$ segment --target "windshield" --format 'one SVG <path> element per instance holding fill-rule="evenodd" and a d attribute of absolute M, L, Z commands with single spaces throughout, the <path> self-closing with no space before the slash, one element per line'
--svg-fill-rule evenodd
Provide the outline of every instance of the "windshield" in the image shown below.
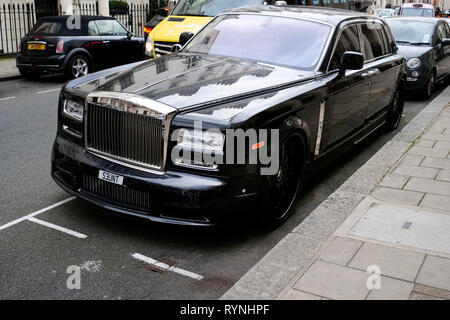
<path fill-rule="evenodd" d="M 375 10 L 375 13 L 379 16 L 390 16 L 392 15 L 390 10 Z"/>
<path fill-rule="evenodd" d="M 431 42 L 434 29 L 434 24 L 430 22 L 414 21 L 410 20 L 392 19 L 385 19 L 391 29 L 396 42 L 402 43 L 421 44 L 430 44 Z"/>
<path fill-rule="evenodd" d="M 403 8 L 401 14 L 401 15 L 406 16 L 422 16 L 431 17 L 433 16 L 433 12 L 432 9 L 416 8 Z"/>
<path fill-rule="evenodd" d="M 247 59 L 265 63 L 310 70 L 315 68 L 324 49 L 331 27 L 325 24 L 289 18 L 257 15 L 233 15 L 220 16 L 214 20 L 195 36 L 182 52 L 186 52 L 231 57 Z"/>
<path fill-rule="evenodd" d="M 263 0 L 180 0 L 174 9 L 171 15 L 187 16 L 191 15 L 194 16 L 215 16 L 227 10 L 235 8 L 242 6 L 255 5 L 259 5 L 263 4 Z"/>

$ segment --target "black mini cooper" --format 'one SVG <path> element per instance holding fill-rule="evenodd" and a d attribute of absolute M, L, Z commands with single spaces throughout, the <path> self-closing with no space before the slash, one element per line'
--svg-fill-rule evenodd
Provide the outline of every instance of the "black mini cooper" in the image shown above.
<path fill-rule="evenodd" d="M 64 73 L 70 78 L 77 78 L 85 75 L 93 71 L 106 68 L 138 61 L 144 58 L 143 38 L 134 37 L 121 23 L 112 17 L 92 16 L 54 16 L 39 19 L 31 31 L 20 41 L 18 54 L 16 58 L 16 65 L 22 75 L 26 77 L 35 78 L 45 73 Z"/>
<path fill-rule="evenodd" d="M 179 52 L 159 58 L 103 71 L 74 80 L 65 85 L 60 94 L 58 128 L 52 156 L 52 177 L 64 189 L 80 198 L 115 212 L 159 222 L 201 226 L 215 225 L 228 221 L 241 224 L 244 217 L 253 217 L 264 224 L 278 225 L 288 217 L 306 179 L 344 147 L 352 147 L 380 128 L 391 130 L 397 128 L 402 114 L 406 79 L 405 60 L 399 55 L 390 30 L 383 20 L 366 14 L 334 9 L 257 6 L 235 9 L 219 15 L 191 39 L 185 35 L 180 36 L 183 47 Z"/>

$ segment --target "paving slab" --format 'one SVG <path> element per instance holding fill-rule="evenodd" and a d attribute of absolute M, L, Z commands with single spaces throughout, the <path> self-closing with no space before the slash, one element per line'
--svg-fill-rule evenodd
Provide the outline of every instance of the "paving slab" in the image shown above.
<path fill-rule="evenodd" d="M 407 183 L 404 188 L 406 190 L 421 192 L 428 193 L 450 196 L 450 182 L 433 180 L 429 179 L 418 178 L 412 177 Z"/>
<path fill-rule="evenodd" d="M 442 210 L 449 210 L 450 206 L 450 197 L 431 194 L 425 194 L 425 195 L 421 202 L 420 201 L 420 206 L 426 208 Z"/>
<path fill-rule="evenodd" d="M 414 147 L 409 150 L 409 154 L 416 155 L 420 155 L 429 157 L 446 158 L 449 152 L 448 150 L 440 149 L 427 148 L 419 147 Z"/>
<path fill-rule="evenodd" d="M 450 259 L 432 256 L 427 256 L 421 269 L 418 277 L 416 283 L 421 284 L 445 290 L 450 291 Z"/>
<path fill-rule="evenodd" d="M 436 178 L 438 180 L 446 181 L 450 182 L 450 170 L 440 170 Z"/>
<path fill-rule="evenodd" d="M 355 268 L 364 271 L 371 265 L 375 265 L 379 267 L 381 271 L 381 275 L 395 278 L 412 282 L 416 279 L 417 275 L 425 257 L 425 255 L 423 254 L 396 248 L 369 243 L 364 243 L 361 248 L 349 264 L 349 267 Z"/>
<path fill-rule="evenodd" d="M 331 243 L 321 255 L 319 259 L 329 262 L 345 266 L 352 258 L 356 253 L 361 246 L 363 242 L 352 239 L 337 237 Z"/>
<path fill-rule="evenodd" d="M 450 215 L 435 212 L 409 208 L 405 208 L 384 204 L 374 203 L 349 231 L 350 235 L 377 240 L 398 245 L 402 245 L 445 254 L 450 254 L 450 220 Z"/>
<path fill-rule="evenodd" d="M 424 193 L 412 191 L 394 189 L 392 188 L 387 188 L 381 187 L 383 188 L 378 188 L 371 194 L 376 198 L 381 201 L 385 201 L 385 202 L 409 205 L 418 205 L 423 197 Z"/>
<path fill-rule="evenodd" d="M 406 154 L 403 158 L 400 163 L 402 165 L 406 165 L 419 166 L 422 162 L 424 160 L 425 156 L 421 156 L 409 154 Z"/>
<path fill-rule="evenodd" d="M 450 159 L 443 159 L 437 158 L 425 157 L 425 158 L 420 165 L 420 166 L 425 167 L 437 168 L 444 169 L 450 169 Z"/>
<path fill-rule="evenodd" d="M 394 174 L 408 176 L 423 178 L 434 179 L 438 173 L 439 170 L 435 168 L 431 168 L 415 166 L 405 165 L 399 165 L 393 172 Z"/>
<path fill-rule="evenodd" d="M 449 300 L 450 300 L 450 291 L 440 289 L 424 285 L 416 284 L 415 285 L 412 292 L 417 293 L 424 294 L 430 296 L 431 296 L 442 299 Z"/>
<path fill-rule="evenodd" d="M 332 299 L 359 300 L 365 299 L 369 291 L 366 282 L 369 275 L 365 272 L 361 271 L 322 261 L 318 260 L 311 267 L 294 286 L 295 289 Z"/>
<path fill-rule="evenodd" d="M 391 188 L 400 189 L 405 185 L 407 181 L 410 177 L 396 174 L 387 174 L 380 183 L 381 186 Z"/>
<path fill-rule="evenodd" d="M 286 295 L 281 299 L 284 300 L 320 300 L 323 299 L 319 296 L 318 296 L 308 293 L 293 289 L 290 289 Z"/>
<path fill-rule="evenodd" d="M 387 277 L 381 276 L 380 283 L 381 289 L 372 289 L 367 297 L 367 300 L 408 300 L 414 287 L 414 283 L 391 278 Z"/>

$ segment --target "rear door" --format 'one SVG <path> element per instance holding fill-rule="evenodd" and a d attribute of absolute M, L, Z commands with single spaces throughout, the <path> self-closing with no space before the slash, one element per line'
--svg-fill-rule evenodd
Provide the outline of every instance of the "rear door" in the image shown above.
<path fill-rule="evenodd" d="M 383 109 L 389 105 L 392 96 L 394 92 L 399 66 L 392 57 L 392 51 L 390 43 L 387 40 L 387 34 L 384 25 L 379 21 L 374 20 L 372 22 L 361 24 L 361 35 L 366 64 L 368 68 L 367 74 L 371 87 L 368 105 L 367 119 L 376 117 Z"/>
<path fill-rule="evenodd" d="M 370 89 L 369 79 L 365 76 L 369 68 L 365 66 L 360 70 L 347 70 L 344 76 L 335 78 L 330 85 L 333 98 L 333 108 L 329 133 L 328 145 L 331 146 L 355 132 L 362 127 L 366 118 Z M 361 52 L 361 47 L 359 37 L 359 30 L 357 24 L 353 24 L 345 27 L 340 35 L 332 56 L 328 70 L 331 72 L 338 72 L 340 65 L 341 58 L 344 52 L 349 51 Z"/>

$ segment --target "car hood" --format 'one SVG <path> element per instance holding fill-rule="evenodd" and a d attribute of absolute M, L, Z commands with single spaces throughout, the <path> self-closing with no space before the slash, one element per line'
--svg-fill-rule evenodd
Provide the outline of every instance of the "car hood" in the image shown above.
<path fill-rule="evenodd" d="M 428 46 L 423 46 L 403 45 L 397 45 L 398 47 L 398 54 L 404 56 L 406 60 L 411 59 L 409 58 L 419 57 L 432 50 L 432 47 Z"/>
<path fill-rule="evenodd" d="M 69 87 L 86 94 L 95 91 L 108 91 L 133 93 L 171 106 L 180 109 L 212 103 L 248 94 L 261 92 L 282 86 L 287 83 L 305 81 L 314 77 L 315 73 L 310 71 L 303 71 L 279 67 L 239 59 L 175 54 L 131 65 L 127 68 L 123 67 L 107 70 L 99 75 L 91 75 L 81 78 Z"/>
<path fill-rule="evenodd" d="M 150 37 L 155 41 L 178 42 L 180 37 L 181 33 L 186 32 L 191 32 L 196 33 L 204 26 L 214 18 L 212 17 L 184 16 L 169 16 L 162 21 L 154 28 L 150 34 Z"/>

